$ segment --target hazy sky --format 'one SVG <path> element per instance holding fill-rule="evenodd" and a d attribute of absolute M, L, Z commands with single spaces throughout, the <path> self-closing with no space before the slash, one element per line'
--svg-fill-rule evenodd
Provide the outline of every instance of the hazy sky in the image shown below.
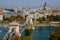
<path fill-rule="evenodd" d="M 52 7 L 60 7 L 60 0 L 0 0 L 0 7 L 36 7 L 43 6 L 46 1 L 47 3 L 48 4 Z"/>

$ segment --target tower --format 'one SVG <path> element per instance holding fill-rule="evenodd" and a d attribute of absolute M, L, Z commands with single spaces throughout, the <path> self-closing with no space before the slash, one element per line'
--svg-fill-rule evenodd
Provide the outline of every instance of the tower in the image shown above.
<path fill-rule="evenodd" d="M 16 36 L 20 37 L 19 34 L 20 36 L 19 31 L 19 23 L 18 23 L 15 21 L 13 21 L 13 22 L 9 24 L 9 28 L 11 28 L 9 30 L 3 38 L 3 40 L 9 40 L 14 39 L 12 38 Z"/>
<path fill-rule="evenodd" d="M 15 32 L 15 35 L 19 35 L 19 23 L 18 23 L 14 21 L 15 22 L 10 23 L 9 26 L 11 29 L 9 32 L 10 33 L 13 31 Z M 15 30 L 13 30 L 13 29 L 14 29 Z"/>
<path fill-rule="evenodd" d="M 45 1 L 45 3 L 42 10 L 46 11 L 50 10 L 49 6 Z"/>

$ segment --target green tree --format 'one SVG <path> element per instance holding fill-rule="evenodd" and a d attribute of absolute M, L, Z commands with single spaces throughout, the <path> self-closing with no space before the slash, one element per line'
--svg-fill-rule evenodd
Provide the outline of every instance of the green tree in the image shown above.
<path fill-rule="evenodd" d="M 10 18 L 10 21 L 14 21 L 16 18 L 16 17 L 12 15 Z"/>
<path fill-rule="evenodd" d="M 48 20 L 53 21 L 54 21 L 54 15 L 50 15 L 50 19 Z"/>
<path fill-rule="evenodd" d="M 39 23 L 42 23 L 43 21 L 42 17 L 39 17 Z"/>
<path fill-rule="evenodd" d="M 57 22 L 58 20 L 60 23 L 60 15 L 56 15 Z"/>
<path fill-rule="evenodd" d="M 20 15 L 17 15 L 16 19 L 17 18 L 24 18 Z"/>
<path fill-rule="evenodd" d="M 7 17 L 5 18 L 4 19 L 4 20 L 8 20 L 9 22 L 9 18 Z"/>
<path fill-rule="evenodd" d="M 50 16 L 48 15 L 46 17 L 48 23 L 50 20 Z"/>
<path fill-rule="evenodd" d="M 59 16 L 59 20 L 58 20 L 60 23 L 60 14 Z"/>
<path fill-rule="evenodd" d="M 45 17 L 42 17 L 42 21 L 45 21 Z"/>
<path fill-rule="evenodd" d="M 50 36 L 49 40 L 60 40 L 60 32 L 52 32 Z"/>
<path fill-rule="evenodd" d="M 59 15 L 56 15 L 55 17 L 55 21 L 58 21 L 59 19 Z"/>

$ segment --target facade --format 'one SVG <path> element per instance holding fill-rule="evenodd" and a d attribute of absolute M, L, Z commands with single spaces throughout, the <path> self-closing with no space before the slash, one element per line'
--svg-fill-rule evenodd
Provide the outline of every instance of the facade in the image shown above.
<path fill-rule="evenodd" d="M 4 17 L 6 18 L 6 17 L 10 18 L 8 17 L 20 15 L 22 14 L 17 12 L 16 14 L 16 12 L 12 12 L 8 11 L 10 12 L 5 13 Z"/>
<path fill-rule="evenodd" d="M 34 21 L 34 23 L 38 21 L 36 20 L 40 18 L 38 17 L 44 17 L 45 15 L 46 14 L 42 11 L 40 12 L 28 12 L 30 13 L 25 15 L 28 15 L 26 18 L 28 22 L 29 19 L 32 24 Z"/>
<path fill-rule="evenodd" d="M 2 21 L 3 20 L 4 12 L 1 11 L 0 14 L 0 21 Z"/>

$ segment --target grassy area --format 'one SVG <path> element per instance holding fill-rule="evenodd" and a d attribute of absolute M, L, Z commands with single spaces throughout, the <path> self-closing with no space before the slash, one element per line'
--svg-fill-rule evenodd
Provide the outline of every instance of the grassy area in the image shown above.
<path fill-rule="evenodd" d="M 30 36 L 25 36 L 24 35 L 23 40 L 37 40 L 35 39 Z"/>

